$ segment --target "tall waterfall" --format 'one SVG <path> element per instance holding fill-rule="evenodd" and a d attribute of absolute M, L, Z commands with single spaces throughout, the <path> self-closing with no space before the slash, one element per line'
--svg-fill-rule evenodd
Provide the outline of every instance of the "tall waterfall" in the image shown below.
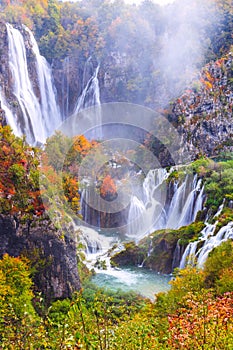
<path fill-rule="evenodd" d="M 101 111 L 100 107 L 101 105 L 100 96 L 100 92 L 98 76 L 100 66 L 99 63 L 95 69 L 93 66 L 92 59 L 93 58 L 89 57 L 86 63 L 84 68 L 82 88 L 82 92 L 78 99 L 74 112 L 76 114 L 85 109 L 92 107 L 97 107 L 95 110 L 95 120 L 93 120 L 93 126 L 100 126 L 95 130 L 91 136 L 96 139 L 101 139 L 102 135 L 101 125 L 102 121 Z"/>
<path fill-rule="evenodd" d="M 38 85 L 38 97 L 34 90 L 32 81 L 30 79 L 24 38 L 20 31 L 14 28 L 11 24 L 6 24 L 8 39 L 9 61 L 9 65 L 12 77 L 13 85 L 13 92 L 21 111 L 22 115 L 18 116 L 15 122 L 15 114 L 13 119 L 7 104 L 3 105 L 3 110 L 5 106 L 6 117 L 8 122 L 14 131 L 19 135 L 25 134 L 28 142 L 34 144 L 37 142 L 44 143 L 46 139 L 59 124 L 61 121 L 61 117 L 59 109 L 56 102 L 55 92 L 52 81 L 51 72 L 45 58 L 40 55 L 38 47 L 32 33 L 24 26 L 24 30 L 28 33 L 32 49 L 35 59 L 36 73 L 36 77 Z"/>
<path fill-rule="evenodd" d="M 7 124 L 10 125 L 13 131 L 13 132 L 16 136 L 20 136 L 21 133 L 20 132 L 17 122 L 17 116 L 11 111 L 9 107 L 8 107 L 3 94 L 2 95 L 2 91 L 0 91 L 0 97 L 1 107 L 5 112 Z"/>
<path fill-rule="evenodd" d="M 69 97 L 70 91 L 69 86 L 69 82 L 70 66 L 69 68 L 70 62 L 70 58 L 68 57 L 66 57 L 63 62 L 63 72 L 64 72 L 62 80 L 62 97 L 63 95 L 62 104 L 62 113 L 63 119 L 66 119 L 69 115 Z"/>
<path fill-rule="evenodd" d="M 50 135 L 54 130 L 55 126 L 58 126 L 61 122 L 61 118 L 60 111 L 57 104 L 52 78 L 51 70 L 48 63 L 44 57 L 40 55 L 39 49 L 36 41 L 32 33 L 28 28 L 24 26 L 24 29 L 29 33 L 30 41 L 32 46 L 32 50 L 35 56 L 36 65 L 37 71 L 37 75 L 39 84 L 41 112 L 43 120 L 46 136 Z"/>
<path fill-rule="evenodd" d="M 100 228 L 100 211 L 99 213 L 98 209 L 100 206 L 98 200 L 98 196 L 94 198 L 93 197 L 93 192 L 96 189 L 91 186 L 88 186 L 82 190 L 81 195 L 81 214 L 84 221 L 84 222 L 88 223 L 92 222 L 92 224 L 96 226 L 94 227 Z M 91 215 L 91 211 L 89 205 L 90 205 L 97 209 Z"/>
<path fill-rule="evenodd" d="M 179 267 L 182 269 L 187 265 L 191 265 L 198 264 L 196 265 L 202 268 L 209 254 L 214 248 L 218 246 L 223 242 L 229 239 L 233 239 L 233 221 L 224 226 L 218 231 L 215 236 L 215 232 L 218 221 L 216 221 L 215 224 L 208 224 L 207 222 L 205 228 L 201 231 L 201 235 L 200 239 L 194 242 L 190 242 L 186 248 L 183 255 Z M 198 248 L 201 244 L 201 246 L 198 250 Z"/>
<path fill-rule="evenodd" d="M 167 177 L 168 179 L 169 173 L 164 169 L 150 170 L 143 184 L 143 194 L 142 199 L 132 195 L 129 212 L 128 221 L 128 236 L 138 239 L 156 230 L 166 228 L 175 229 L 189 224 L 195 220 L 198 211 L 202 209 L 204 198 L 204 188 L 201 183 L 200 178 L 198 181 L 197 176 L 192 177 L 188 174 L 182 183 L 175 183 L 174 185 L 172 198 L 167 198 L 168 190 Z"/>

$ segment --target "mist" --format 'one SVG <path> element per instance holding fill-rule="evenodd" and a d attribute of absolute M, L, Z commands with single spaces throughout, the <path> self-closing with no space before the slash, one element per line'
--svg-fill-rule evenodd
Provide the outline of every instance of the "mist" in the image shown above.
<path fill-rule="evenodd" d="M 191 84 L 192 80 L 196 78 L 199 71 L 205 62 L 208 50 L 210 51 L 211 36 L 214 31 L 215 24 L 218 20 L 212 1 L 190 0 L 176 0 L 166 6 L 159 6 L 158 2 L 164 4 L 168 1 L 144 1 L 126 0 L 124 1 L 112 1 L 109 10 L 111 11 L 112 23 L 108 34 L 109 42 L 108 50 L 110 55 L 114 52 L 122 58 L 120 63 L 121 67 L 117 67 L 117 62 L 113 62 L 112 71 L 116 63 L 116 69 L 123 86 L 126 90 L 131 88 L 129 96 L 125 96 L 125 101 L 145 104 L 147 100 L 155 100 L 150 106 L 165 107 L 170 100 L 176 97 Z M 100 10 L 99 15 L 100 20 L 106 21 L 106 13 L 102 15 Z M 124 5 L 124 3 L 137 3 L 138 6 L 130 5 Z M 122 74 L 122 69 L 127 70 L 126 77 Z M 92 14 L 94 10 L 90 5 L 89 10 Z M 149 99 L 146 90 L 150 90 Z M 112 73 L 110 68 L 109 74 L 111 78 Z"/>
<path fill-rule="evenodd" d="M 217 20 L 215 10 L 208 1 L 180 0 L 167 7 L 164 13 L 165 29 L 162 37 L 161 46 L 161 50 L 157 58 L 155 56 L 154 67 L 158 66 L 165 83 L 164 86 L 167 89 L 165 93 L 162 86 L 156 94 L 162 95 L 166 94 L 164 103 L 170 102 L 169 100 L 178 96 L 184 89 L 188 88 L 194 79 L 197 79 L 199 71 L 205 62 L 207 54 L 210 49 L 210 38 L 208 34 L 212 32 Z"/>
<path fill-rule="evenodd" d="M 210 0 L 205 1 L 199 0 L 146 0 L 142 1 L 130 0 L 82 0 L 73 5 L 72 10 L 85 19 L 92 18 L 91 25 L 96 28 L 94 36 L 90 25 L 90 29 L 82 27 L 75 23 L 74 28 L 79 34 L 74 38 L 79 41 L 80 52 L 76 49 L 75 54 L 78 58 L 79 71 L 77 75 L 82 82 L 80 72 L 84 71 L 85 62 L 91 55 L 95 67 L 99 61 L 100 95 L 102 103 L 117 102 L 127 102 L 140 104 L 154 109 L 165 108 L 170 101 L 178 97 L 182 92 L 191 87 L 193 81 L 198 78 L 198 74 L 206 62 L 216 58 L 212 49 L 215 33 L 215 28 L 220 20 L 214 7 L 214 2 Z M 77 80 L 70 82 L 71 88 L 77 84 Z M 83 55 L 82 47 L 87 50 Z M 81 82 L 76 90 L 80 91 Z"/>

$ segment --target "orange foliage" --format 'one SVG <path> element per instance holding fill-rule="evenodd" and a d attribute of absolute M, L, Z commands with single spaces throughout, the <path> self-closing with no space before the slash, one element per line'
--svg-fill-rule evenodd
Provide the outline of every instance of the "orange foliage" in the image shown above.
<path fill-rule="evenodd" d="M 227 334 L 232 334 L 233 328 L 232 316 L 233 314 L 233 292 L 224 295 L 216 299 L 207 296 L 206 300 L 195 299 L 191 294 L 186 301 L 187 306 L 178 310 L 176 314 L 168 317 L 169 325 L 169 335 L 170 333 L 169 345 L 174 349 L 184 349 L 203 348 L 207 349 L 207 345 L 212 349 L 220 349 L 219 345 L 217 345 L 217 341 L 223 339 L 229 335 Z M 218 338 L 216 338 L 216 334 L 218 334 Z"/>
<path fill-rule="evenodd" d="M 104 179 L 100 188 L 100 193 L 103 198 L 104 198 L 110 195 L 115 195 L 117 193 L 117 189 L 114 181 L 109 174 Z"/>
<path fill-rule="evenodd" d="M 15 137 L 8 126 L 4 127 L 0 126 L 0 209 L 2 212 L 11 214 L 20 213 L 23 215 L 27 213 L 37 215 L 44 212 L 44 208 L 40 196 L 38 185 L 36 178 L 38 175 L 37 171 L 38 159 L 36 155 L 36 151 L 31 147 L 26 145 L 23 140 Z"/>
<path fill-rule="evenodd" d="M 87 155 L 90 150 L 98 144 L 94 141 L 89 142 L 85 137 L 84 135 L 82 135 L 74 137 L 73 149 L 81 154 L 83 157 Z"/>
<path fill-rule="evenodd" d="M 66 176 L 63 181 L 63 185 L 64 191 L 66 198 L 71 204 L 72 209 L 76 212 L 78 212 L 80 209 L 80 196 L 78 192 L 79 189 L 78 182 L 76 179 L 69 176 Z"/>

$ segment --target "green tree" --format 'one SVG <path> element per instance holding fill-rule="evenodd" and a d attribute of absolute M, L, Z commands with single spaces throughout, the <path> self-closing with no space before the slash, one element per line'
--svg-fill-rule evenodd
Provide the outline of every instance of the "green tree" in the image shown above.
<path fill-rule="evenodd" d="M 226 281 L 227 274 L 229 277 L 233 274 L 229 271 L 232 271 L 233 261 L 233 244 L 231 240 L 222 243 L 222 244 L 211 251 L 207 260 L 204 267 L 205 281 L 207 287 L 215 287 L 217 284 L 222 292 L 226 292 L 228 287 L 232 284 L 230 279 L 227 284 Z M 226 282 L 225 287 L 223 286 Z"/>
<path fill-rule="evenodd" d="M 4 255 L 3 259 L 0 262 L 0 277 L 1 281 L 0 288 L 0 337 L 1 349 L 31 349 L 31 344 L 33 344 L 34 348 L 42 348 L 46 343 L 44 329 L 40 318 L 37 316 L 32 303 L 32 299 L 34 296 L 32 290 L 32 281 L 30 277 L 30 272 L 27 261 L 19 258 L 10 257 L 9 255 Z"/>

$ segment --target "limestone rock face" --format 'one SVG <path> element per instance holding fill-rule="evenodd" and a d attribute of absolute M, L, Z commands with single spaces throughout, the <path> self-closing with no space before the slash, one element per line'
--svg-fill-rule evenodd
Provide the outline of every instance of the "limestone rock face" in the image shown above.
<path fill-rule="evenodd" d="M 152 239 L 148 237 L 141 241 L 140 241 L 138 245 L 132 242 L 125 244 L 125 249 L 118 253 L 114 255 L 111 259 L 113 263 L 119 266 L 142 266 L 144 267 L 160 273 L 167 274 L 171 273 L 173 269 L 178 266 L 176 262 L 174 265 L 174 253 L 176 249 L 177 241 L 177 237 L 175 234 L 168 239 L 166 232 L 161 232 Z"/>
<path fill-rule="evenodd" d="M 47 300 L 59 298 L 70 298 L 73 292 L 80 289 L 80 281 L 77 268 L 76 243 L 74 238 L 68 235 L 64 238 L 59 237 L 58 233 L 51 224 L 46 223 L 39 225 L 37 222 L 34 227 L 27 225 L 19 225 L 12 216 L 8 216 L 0 215 L 0 239 L 1 243 L 0 250 L 0 258 L 6 253 L 15 257 L 23 254 L 29 257 L 32 262 L 38 260 L 36 267 L 37 271 L 34 277 L 35 287 L 44 294 Z"/>
<path fill-rule="evenodd" d="M 232 82 L 233 76 L 233 54 L 230 52 L 229 54 L 215 62 L 211 62 L 202 69 L 199 79 L 193 83 L 193 87 L 185 92 L 173 105 L 173 115 L 180 125 L 179 130 L 185 145 L 194 159 L 198 153 L 210 156 L 215 156 L 222 152 L 228 151 L 232 152 L 233 148 L 232 135 L 233 137 L 233 86 Z"/>

